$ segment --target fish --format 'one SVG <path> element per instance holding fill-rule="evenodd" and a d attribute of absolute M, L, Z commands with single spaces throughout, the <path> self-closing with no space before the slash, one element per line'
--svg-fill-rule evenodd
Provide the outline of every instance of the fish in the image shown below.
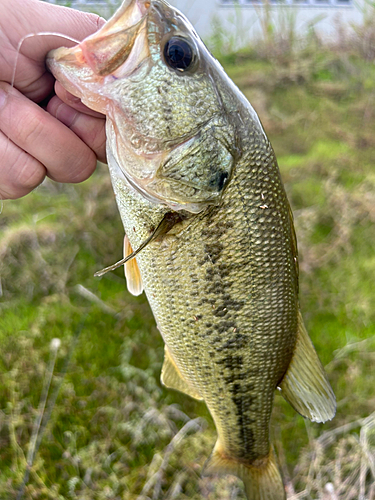
<path fill-rule="evenodd" d="M 138 296 L 144 289 L 165 344 L 161 381 L 166 386 L 206 403 L 216 427 L 217 441 L 204 469 L 205 474 L 233 474 L 242 479 L 248 500 L 282 500 L 287 496 L 270 437 L 270 420 L 276 389 L 300 415 L 315 422 L 324 422 L 333 418 L 336 407 L 335 397 L 324 370 L 303 323 L 298 296 L 298 253 L 292 213 L 281 179 L 274 151 L 253 108 L 208 50 L 186 17 L 164 0 L 126 0 L 113 17 L 98 31 L 74 47 L 54 49 L 47 57 L 48 68 L 62 85 L 89 107 L 106 115 L 107 159 L 113 188 L 125 231 L 124 259 L 109 269 L 125 263 L 128 289 Z"/>

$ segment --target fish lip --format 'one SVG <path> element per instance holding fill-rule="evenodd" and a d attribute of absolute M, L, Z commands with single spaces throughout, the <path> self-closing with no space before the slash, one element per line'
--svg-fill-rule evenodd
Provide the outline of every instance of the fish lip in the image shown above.
<path fill-rule="evenodd" d="M 144 29 L 151 6 L 151 0 L 127 0 L 110 20 L 97 31 L 72 48 L 61 47 L 48 52 L 46 59 L 46 66 L 62 84 L 70 90 L 74 88 L 77 95 L 79 85 L 72 85 L 73 76 L 69 76 L 73 71 L 82 72 L 83 68 L 86 68 L 85 82 L 94 81 L 116 72 L 117 68 L 125 63 L 133 48 L 139 33 Z"/>
<path fill-rule="evenodd" d="M 146 26 L 151 4 L 150 0 L 130 0 L 122 5 L 115 15 L 96 33 L 85 39 L 80 45 L 84 56 L 88 64 L 96 75 L 104 77 L 108 75 L 115 74 L 117 69 L 126 64 L 137 41 L 138 37 Z M 144 55 L 140 50 L 139 55 Z"/>
<path fill-rule="evenodd" d="M 78 44 L 72 48 L 61 47 L 50 51 L 47 55 L 45 63 L 48 69 L 61 84 L 71 93 L 77 97 L 81 98 L 82 94 L 79 87 L 69 75 L 69 71 L 81 68 L 83 56 Z"/>

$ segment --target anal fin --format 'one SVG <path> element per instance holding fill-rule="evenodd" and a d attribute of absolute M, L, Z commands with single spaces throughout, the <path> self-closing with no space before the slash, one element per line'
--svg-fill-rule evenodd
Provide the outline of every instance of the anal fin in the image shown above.
<path fill-rule="evenodd" d="M 257 460 L 256 463 L 248 464 L 227 456 L 221 445 L 220 440 L 218 440 L 211 455 L 206 464 L 203 471 L 204 475 L 215 473 L 220 474 L 232 474 L 240 478 L 244 483 L 246 495 L 249 500 L 286 500 L 286 493 L 273 449 L 271 448 L 268 456 Z"/>
<path fill-rule="evenodd" d="M 183 377 L 180 372 L 171 355 L 167 346 L 165 345 L 164 361 L 161 374 L 161 381 L 164 386 L 184 393 L 195 399 L 199 400 L 203 399 L 197 390 L 190 385 Z"/>
<path fill-rule="evenodd" d="M 324 422 L 333 418 L 336 411 L 336 399 L 328 380 L 326 374 L 304 325 L 301 313 L 299 313 L 299 326 L 295 351 L 287 371 L 279 385 L 282 395 L 298 413 L 314 422 Z"/>
<path fill-rule="evenodd" d="M 136 296 L 140 295 L 143 291 L 143 287 L 142 280 L 139 268 L 135 257 L 124 264 L 125 276 L 126 278 L 128 291 L 132 294 Z M 128 238 L 125 234 L 124 241 L 124 258 L 133 253 L 133 251 Z"/>

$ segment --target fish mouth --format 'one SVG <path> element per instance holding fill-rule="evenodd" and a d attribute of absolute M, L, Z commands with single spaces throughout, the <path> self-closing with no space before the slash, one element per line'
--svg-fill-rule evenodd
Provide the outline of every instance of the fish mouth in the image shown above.
<path fill-rule="evenodd" d="M 150 8 L 152 4 L 150 0 L 126 0 L 112 18 L 99 30 L 72 48 L 62 47 L 49 52 L 46 59 L 46 63 L 48 68 L 59 82 L 72 94 L 82 99 L 83 102 L 96 111 L 103 112 L 103 99 L 100 99 L 100 88 L 108 77 L 116 79 L 130 75 L 149 55 L 147 39 L 147 24 Z"/>
<path fill-rule="evenodd" d="M 47 66 L 62 85 L 90 108 L 107 115 L 107 156 L 112 155 L 123 175 L 131 187 L 152 203 L 168 205 L 171 209 L 199 213 L 208 205 L 218 203 L 231 172 L 234 159 L 231 149 L 223 140 L 220 131 L 223 125 L 212 112 L 209 119 L 200 115 L 195 127 L 193 120 L 180 117 L 181 113 L 176 113 L 184 124 L 181 129 L 177 127 L 167 137 L 161 133 L 155 133 L 153 126 L 157 118 L 154 108 L 145 106 L 145 102 L 152 91 L 162 96 L 156 100 L 159 110 L 166 106 L 162 86 L 168 87 L 163 71 L 170 71 L 175 78 L 178 68 L 168 68 L 165 58 L 165 46 L 172 36 L 178 39 L 189 38 L 190 48 L 195 47 L 195 64 L 199 63 L 199 38 L 185 17 L 164 0 L 125 0 L 119 10 L 101 29 L 72 48 L 61 48 L 51 51 L 47 57 Z M 219 167 L 205 170 L 205 163 L 196 152 L 200 149 L 208 164 Z M 180 89 L 186 80 L 182 79 L 174 88 Z M 149 116 L 139 111 L 143 106 L 149 111 Z M 153 77 L 158 83 L 153 87 L 150 83 Z M 180 99 L 180 94 L 174 89 L 175 98 Z M 180 166 L 184 172 L 178 172 Z"/>

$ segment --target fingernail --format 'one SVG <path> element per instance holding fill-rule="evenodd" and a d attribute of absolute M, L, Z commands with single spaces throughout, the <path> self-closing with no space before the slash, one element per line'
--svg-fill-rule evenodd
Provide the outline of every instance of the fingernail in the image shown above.
<path fill-rule="evenodd" d="M 0 109 L 4 106 L 7 98 L 7 94 L 4 90 L 0 88 Z"/>
<path fill-rule="evenodd" d="M 64 124 L 69 127 L 71 127 L 76 119 L 78 114 L 78 112 L 69 106 L 64 103 L 61 103 L 58 107 L 56 111 L 56 118 Z"/>

